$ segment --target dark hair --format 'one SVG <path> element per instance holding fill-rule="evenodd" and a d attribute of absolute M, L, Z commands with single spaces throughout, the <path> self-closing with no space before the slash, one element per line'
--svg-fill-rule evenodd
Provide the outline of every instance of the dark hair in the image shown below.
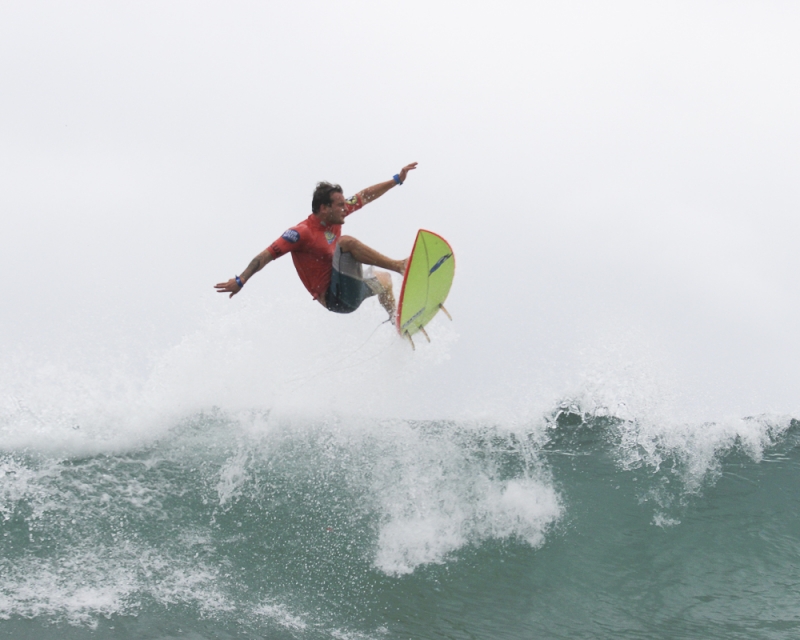
<path fill-rule="evenodd" d="M 331 205 L 332 203 L 331 194 L 336 192 L 343 193 L 342 189 L 340 185 L 323 181 L 317 183 L 312 200 L 312 213 L 318 213 L 321 205 Z"/>

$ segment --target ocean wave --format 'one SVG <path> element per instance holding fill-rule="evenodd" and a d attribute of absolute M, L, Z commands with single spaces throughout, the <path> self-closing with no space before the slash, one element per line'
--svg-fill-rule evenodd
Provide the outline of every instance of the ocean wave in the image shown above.
<path fill-rule="evenodd" d="M 381 581 L 411 576 L 457 562 L 463 554 L 488 544 L 521 545 L 534 553 L 574 525 L 575 500 L 584 477 L 600 479 L 607 491 L 597 495 L 612 508 L 623 499 L 661 530 L 680 527 L 691 501 L 715 484 L 730 462 L 756 464 L 794 446 L 799 421 L 785 416 L 763 416 L 695 425 L 648 419 L 567 400 L 536 420 L 508 424 L 459 421 L 379 420 L 335 413 L 322 420 L 276 410 L 210 411 L 191 414 L 140 447 L 117 453 L 65 456 L 25 449 L 0 453 L 0 512 L 3 584 L 0 588 L 0 618 L 47 618 L 90 627 L 110 616 L 125 616 L 164 607 L 187 607 L 201 617 L 226 619 L 238 616 L 311 637 L 322 629 L 342 629 L 340 619 L 319 614 L 319 597 L 348 602 L 367 600 Z"/>

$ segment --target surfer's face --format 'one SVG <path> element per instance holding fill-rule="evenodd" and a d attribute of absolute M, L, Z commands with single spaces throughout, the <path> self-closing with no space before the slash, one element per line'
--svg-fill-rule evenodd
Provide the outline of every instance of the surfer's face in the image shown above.
<path fill-rule="evenodd" d="M 331 194 L 331 205 L 323 205 L 320 207 L 321 219 L 327 224 L 344 224 L 346 212 L 345 199 L 342 193 L 336 192 Z"/>

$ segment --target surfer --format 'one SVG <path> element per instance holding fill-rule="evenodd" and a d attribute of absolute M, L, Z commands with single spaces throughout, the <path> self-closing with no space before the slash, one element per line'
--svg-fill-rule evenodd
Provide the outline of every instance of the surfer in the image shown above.
<path fill-rule="evenodd" d="M 287 230 L 275 241 L 254 258 L 243 272 L 226 282 L 216 284 L 215 289 L 220 293 L 229 293 L 231 298 L 238 293 L 252 276 L 273 260 L 287 253 L 291 253 L 299 277 L 311 295 L 327 309 L 337 313 L 352 313 L 367 298 L 376 294 L 382 306 L 394 317 L 395 305 L 390 274 L 383 271 L 375 271 L 364 277 L 363 265 L 376 266 L 403 275 L 407 261 L 390 259 L 352 237 L 341 235 L 341 227 L 347 216 L 373 201 L 394 187 L 403 184 L 409 171 L 416 169 L 417 161 L 402 168 L 392 179 L 364 189 L 348 200 L 344 198 L 341 186 L 326 182 L 318 182 L 312 198 L 312 213 L 304 220 Z"/>

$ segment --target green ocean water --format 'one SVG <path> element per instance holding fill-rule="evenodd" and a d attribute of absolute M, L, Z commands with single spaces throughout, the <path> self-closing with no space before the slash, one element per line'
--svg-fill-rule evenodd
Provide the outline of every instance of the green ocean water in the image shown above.
<path fill-rule="evenodd" d="M 216 409 L 187 416 L 144 445 L 121 444 L 116 451 L 79 455 L 62 455 L 9 446 L 0 455 L 0 638 L 287 638 L 501 638 L 795 638 L 800 632 L 800 425 L 790 418 L 769 416 L 664 429 L 647 421 L 591 416 L 565 404 L 540 420 L 512 427 L 483 422 L 376 420 L 338 416 L 325 421 L 275 415 L 264 411 L 229 413 Z"/>

